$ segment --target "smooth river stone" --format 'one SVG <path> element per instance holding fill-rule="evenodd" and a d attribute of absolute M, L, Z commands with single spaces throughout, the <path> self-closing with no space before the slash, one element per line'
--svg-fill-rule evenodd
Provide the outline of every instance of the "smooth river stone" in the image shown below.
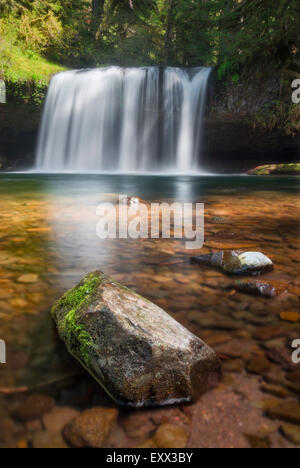
<path fill-rule="evenodd" d="M 70 353 L 85 367 L 116 403 L 127 406 L 138 407 L 173 404 L 191 401 L 217 384 L 221 375 L 221 365 L 216 353 L 202 341 L 187 330 L 163 310 L 146 299 L 99 271 L 88 275 L 73 289 L 65 294 L 53 307 L 52 314 L 57 325 L 60 336 L 64 341 Z"/>
<path fill-rule="evenodd" d="M 272 261 L 266 256 L 260 252 L 249 252 L 239 253 L 230 249 L 229 251 L 221 251 L 216 253 L 192 257 L 192 262 L 202 265 L 209 265 L 221 268 L 225 273 L 235 275 L 245 275 L 256 276 L 273 270 L 274 266 Z"/>

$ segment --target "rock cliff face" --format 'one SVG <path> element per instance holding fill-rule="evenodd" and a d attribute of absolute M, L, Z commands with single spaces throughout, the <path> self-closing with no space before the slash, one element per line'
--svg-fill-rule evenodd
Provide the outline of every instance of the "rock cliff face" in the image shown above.
<path fill-rule="evenodd" d="M 208 170 L 216 172 L 242 172 L 261 164 L 297 162 L 299 158 L 300 105 L 292 104 L 291 99 L 292 88 L 291 87 L 292 77 L 283 80 L 276 78 L 251 82 L 250 78 L 248 82 L 225 84 L 213 74 L 211 82 L 207 116 L 205 124 L 205 154 L 203 162 L 203 166 Z"/>
<path fill-rule="evenodd" d="M 18 170 L 27 169 L 33 166 L 36 142 L 38 135 L 39 123 L 41 116 L 42 109 L 37 107 L 24 104 L 0 104 L 0 170 Z"/>

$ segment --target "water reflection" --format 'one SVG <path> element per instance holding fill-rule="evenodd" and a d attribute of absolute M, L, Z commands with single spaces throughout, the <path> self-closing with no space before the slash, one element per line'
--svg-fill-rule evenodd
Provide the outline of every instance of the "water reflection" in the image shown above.
<path fill-rule="evenodd" d="M 282 178 L 218 177 L 152 177 L 80 175 L 2 175 L 0 177 L 0 247 L 0 337 L 8 343 L 8 365 L 1 366 L 0 388 L 37 387 L 77 371 L 61 343 L 57 340 L 49 312 L 53 301 L 89 271 L 100 269 L 143 294 L 170 312 L 174 317 L 199 335 L 205 330 L 219 327 L 220 323 L 236 321 L 235 328 L 245 330 L 252 327 L 251 307 L 262 308 L 268 315 L 265 321 L 275 324 L 283 307 L 292 310 L 299 307 L 297 270 L 298 224 L 298 179 L 291 177 Z M 229 296 L 225 291 L 232 281 L 217 271 L 196 269 L 189 261 L 189 254 L 184 248 L 184 242 L 172 240 L 100 240 L 96 235 L 96 207 L 102 201 L 117 199 L 119 193 L 140 197 L 146 200 L 193 202 L 202 201 L 206 203 L 206 243 L 203 253 L 222 248 L 260 249 L 276 261 L 276 272 L 268 278 L 283 283 L 289 293 L 285 298 L 271 301 L 239 295 Z"/>

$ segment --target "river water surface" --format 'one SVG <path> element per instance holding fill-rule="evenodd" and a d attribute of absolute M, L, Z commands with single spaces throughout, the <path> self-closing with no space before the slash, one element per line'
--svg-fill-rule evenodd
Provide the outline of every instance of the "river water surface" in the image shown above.
<path fill-rule="evenodd" d="M 216 445 L 220 444 L 242 446 L 249 443 L 242 433 L 256 432 L 264 421 L 260 413 L 250 421 L 241 420 L 245 427 L 232 435 L 236 442 L 231 442 L 226 427 L 231 417 L 224 407 L 239 392 L 246 395 L 249 388 L 255 396 L 255 405 L 247 395 L 245 408 L 262 408 L 260 385 L 276 385 L 286 390 L 288 400 L 297 401 L 297 393 L 288 386 L 289 359 L 293 339 L 300 338 L 300 321 L 283 321 L 279 315 L 283 312 L 300 312 L 299 241 L 299 179 L 295 177 L 267 177 L 225 176 L 178 177 L 74 175 L 0 174 L 0 337 L 7 343 L 7 364 L 0 367 L 0 395 L 13 405 L 18 404 L 26 391 L 53 394 L 58 405 L 66 403 L 66 393 L 68 406 L 89 407 L 102 398 L 100 389 L 96 385 L 89 396 L 78 402 L 78 387 L 86 377 L 72 360 L 57 337 L 49 312 L 54 301 L 75 284 L 88 272 L 99 269 L 155 302 L 215 349 L 223 360 L 225 371 L 225 380 L 216 394 L 207 397 L 219 402 L 220 412 L 224 409 L 224 433 L 209 439 L 210 425 L 204 418 L 203 427 L 191 422 L 190 446 Z M 96 208 L 100 202 L 116 198 L 120 193 L 150 201 L 205 202 L 205 244 L 200 253 L 207 253 L 227 249 L 239 249 L 245 251 L 261 251 L 270 257 L 275 265 L 274 271 L 259 278 L 274 284 L 279 294 L 271 300 L 235 292 L 234 279 L 210 267 L 200 267 L 190 263 L 190 254 L 183 241 L 174 239 L 100 240 L 95 233 L 97 221 Z M 287 443 L 278 433 L 279 424 L 267 431 L 274 446 Z M 268 359 L 269 367 L 255 369 L 248 365 L 255 359 L 253 363 Z M 130 439 L 127 432 L 124 445 L 131 446 L 138 443 L 134 438 Z M 26 432 L 25 439 L 31 440 Z"/>

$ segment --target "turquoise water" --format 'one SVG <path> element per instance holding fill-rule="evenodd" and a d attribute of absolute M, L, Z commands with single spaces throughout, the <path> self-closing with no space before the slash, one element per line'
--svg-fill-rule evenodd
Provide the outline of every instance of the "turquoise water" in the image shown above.
<path fill-rule="evenodd" d="M 293 176 L 218 176 L 155 176 L 80 174 L 9 174 L 1 173 L 0 178 L 0 193 L 18 195 L 31 193 L 36 196 L 41 196 L 49 194 L 55 195 L 73 195 L 77 197 L 83 195 L 99 193 L 120 193 L 148 199 L 176 198 L 185 201 L 194 201 L 201 196 L 224 193 L 238 194 L 242 192 L 248 192 L 271 191 L 297 193 L 300 187 L 300 178 Z"/>

